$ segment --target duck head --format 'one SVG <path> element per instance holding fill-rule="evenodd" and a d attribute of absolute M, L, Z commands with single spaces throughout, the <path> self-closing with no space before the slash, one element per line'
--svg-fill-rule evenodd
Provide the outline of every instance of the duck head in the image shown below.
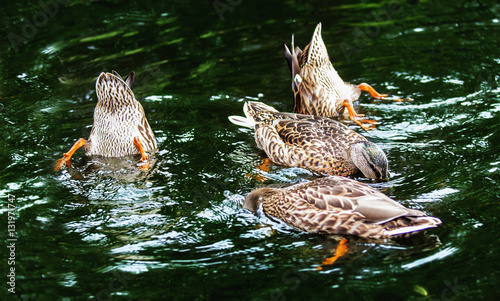
<path fill-rule="evenodd" d="M 382 149 L 376 144 L 369 141 L 365 141 L 363 142 L 357 143 L 351 146 L 350 153 L 350 158 L 353 163 L 366 177 L 371 178 L 377 180 L 386 180 L 388 177 L 388 161 L 386 156 Z"/>

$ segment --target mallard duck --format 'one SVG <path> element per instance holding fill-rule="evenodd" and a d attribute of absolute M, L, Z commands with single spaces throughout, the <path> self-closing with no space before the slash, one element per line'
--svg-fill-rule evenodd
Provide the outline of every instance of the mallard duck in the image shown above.
<path fill-rule="evenodd" d="M 255 213 L 261 204 L 263 211 L 266 215 L 280 219 L 292 227 L 311 233 L 345 235 L 353 235 L 368 238 L 378 239 L 418 231 L 436 226 L 442 223 L 440 219 L 428 216 L 422 211 L 408 208 L 396 202 L 377 190 L 367 185 L 348 178 L 337 176 L 329 176 L 305 183 L 301 183 L 284 188 L 274 188 L 266 187 L 257 189 L 248 194 L 242 207 Z"/>
<path fill-rule="evenodd" d="M 135 98 L 132 88 L 136 73 L 132 72 L 123 80 L 119 74 L 114 71 L 111 73 L 101 73 L 97 79 L 96 84 L 96 91 L 98 102 L 94 111 L 94 123 L 88 140 L 81 138 L 77 141 L 67 153 L 63 154 L 63 158 L 59 159 L 55 166 L 55 170 L 59 170 L 65 163 L 69 166 L 71 157 L 76 150 L 83 146 L 86 156 L 119 157 L 141 154 L 141 161 L 145 161 L 149 158 L 147 152 L 155 153 L 157 149 L 157 145 L 155 137 L 147 120 L 142 106 Z"/>
<path fill-rule="evenodd" d="M 351 84 L 343 81 L 334 68 L 329 58 L 326 47 L 321 36 L 321 23 L 319 23 L 314 32 L 311 42 L 302 50 L 298 47 L 294 48 L 294 38 L 292 35 L 291 52 L 285 41 L 283 44 L 283 52 L 287 61 L 292 77 L 292 87 L 294 94 L 295 113 L 315 115 L 329 117 L 335 117 L 339 116 L 349 118 L 361 126 L 362 128 L 367 129 L 362 123 L 373 123 L 375 121 L 358 118 L 365 116 L 356 113 L 352 103 L 359 98 L 361 91 L 368 91 L 373 98 L 380 99 L 388 96 L 385 94 L 380 94 L 368 84 L 364 83 L 357 85 Z"/>
<path fill-rule="evenodd" d="M 234 124 L 255 129 L 255 139 L 258 146 L 265 151 L 271 161 L 278 164 L 305 168 L 326 175 L 352 175 L 361 171 L 366 177 L 381 180 L 388 178 L 388 162 L 386 156 L 381 148 L 339 122 L 325 117 L 290 113 L 281 113 L 272 107 L 259 102 L 245 102 L 244 109 L 245 117 L 237 116 L 230 116 L 229 120 Z"/>

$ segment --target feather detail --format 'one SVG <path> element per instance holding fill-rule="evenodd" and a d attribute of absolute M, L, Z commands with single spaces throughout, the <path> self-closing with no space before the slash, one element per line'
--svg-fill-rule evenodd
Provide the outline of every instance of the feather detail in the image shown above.
<path fill-rule="evenodd" d="M 98 102 L 94 111 L 94 123 L 87 143 L 84 147 L 87 156 L 96 155 L 107 157 L 120 157 L 139 154 L 140 152 L 134 144 L 134 137 L 138 137 L 145 152 L 157 152 L 157 143 L 153 132 L 146 118 L 144 110 L 141 104 L 137 101 L 131 88 L 135 79 L 135 73 L 131 72 L 124 80 L 115 70 L 110 73 L 101 73 L 96 82 L 96 93 L 98 98 Z"/>
<path fill-rule="evenodd" d="M 230 116 L 229 120 L 234 124 L 255 129 L 255 140 L 258 146 L 265 151 L 270 160 L 278 164 L 305 168 L 326 175 L 352 175 L 360 171 L 367 177 L 375 179 L 386 179 L 388 175 L 387 159 L 381 148 L 339 122 L 323 117 L 290 113 L 282 113 L 271 107 L 259 102 L 247 102 L 244 106 L 245 117 L 237 116 Z"/>
<path fill-rule="evenodd" d="M 372 96 L 378 98 L 382 98 L 387 95 L 378 94 L 371 86 L 363 84 L 359 85 L 354 85 L 343 81 L 331 63 L 326 47 L 321 34 L 322 25 L 319 23 L 314 32 L 310 43 L 301 51 L 299 47 L 294 48 L 294 36 L 292 35 L 292 44 L 291 51 L 285 43 L 283 43 L 283 52 L 291 73 L 292 83 L 292 89 L 294 97 L 294 113 L 315 115 L 327 117 L 338 117 L 349 118 L 361 125 L 361 122 L 373 122 L 368 120 L 360 119 L 352 107 L 352 103 L 358 99 L 361 93 L 361 86 L 366 87 Z M 351 115 L 347 107 L 352 110 Z M 343 103 L 346 101 L 347 105 Z"/>
<path fill-rule="evenodd" d="M 273 188 L 265 187 L 254 190 L 246 197 L 243 206 L 244 208 L 255 212 L 261 203 L 265 214 L 277 218 L 298 229 L 313 233 L 324 234 L 353 235 L 377 239 L 414 232 L 429 228 L 437 227 L 442 222 L 438 218 L 427 216 L 422 211 L 407 208 L 393 200 L 377 190 L 367 185 L 348 178 L 337 176 L 331 176 L 309 182 L 297 184 L 284 188 Z"/>

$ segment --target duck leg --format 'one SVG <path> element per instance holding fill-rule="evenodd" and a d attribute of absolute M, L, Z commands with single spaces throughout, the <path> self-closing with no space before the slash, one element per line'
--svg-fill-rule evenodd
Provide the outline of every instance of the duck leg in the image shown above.
<path fill-rule="evenodd" d="M 147 154 L 144 150 L 141 142 L 140 141 L 139 137 L 135 136 L 137 137 L 134 137 L 134 144 L 138 149 L 141 155 L 141 161 L 144 161 L 148 159 L 148 155 Z"/>
<path fill-rule="evenodd" d="M 252 173 L 245 174 L 247 178 L 254 179 L 260 182 L 265 182 L 269 179 L 264 176 L 257 173 L 252 172 Z M 267 158 L 263 160 L 263 163 L 258 166 L 258 169 L 263 171 L 265 172 L 269 172 L 270 169 L 269 165 L 271 165 L 273 163 Z"/>
<path fill-rule="evenodd" d="M 74 153 L 77 150 L 81 147 L 85 145 L 86 141 L 86 140 L 82 138 L 78 139 L 68 152 L 63 154 L 63 158 L 62 158 L 58 160 L 57 161 L 55 165 L 54 170 L 57 171 L 66 163 L 69 168 L 70 164 L 70 161 L 71 157 Z"/>
<path fill-rule="evenodd" d="M 368 84 L 364 83 L 362 83 L 357 86 L 361 89 L 360 90 L 368 92 L 373 98 L 378 99 L 386 99 L 392 100 L 398 102 L 408 101 L 412 101 L 412 99 L 410 98 L 405 98 L 407 99 L 401 98 L 387 98 L 388 96 L 388 94 L 382 94 L 378 93 L 375 89 Z"/>
<path fill-rule="evenodd" d="M 260 166 L 259 164 L 259 169 L 260 169 L 266 172 L 269 172 L 270 168 L 269 166 L 271 163 L 271 162 L 267 157 Z"/>
<path fill-rule="evenodd" d="M 387 94 L 382 94 L 378 93 L 375 89 L 368 84 L 364 83 L 362 83 L 357 86 L 361 89 L 360 90 L 368 92 L 373 98 L 378 99 L 383 99 L 389 95 Z"/>
<path fill-rule="evenodd" d="M 357 114 L 354 109 L 352 105 L 352 103 L 347 100 L 344 100 L 342 104 L 343 106 L 347 108 L 349 115 L 350 119 L 362 127 L 363 129 L 368 130 L 375 128 L 375 125 L 376 121 L 368 119 L 361 119 L 358 117 L 364 117 L 364 115 L 362 114 Z M 366 127 L 361 123 L 368 123 L 372 125 L 370 127 Z"/>
<path fill-rule="evenodd" d="M 335 253 L 334 256 L 327 258 L 323 261 L 322 266 L 318 266 L 318 270 L 322 270 L 324 265 L 332 265 L 334 262 L 347 253 L 348 249 L 348 246 L 345 244 L 349 241 L 347 239 L 343 238 L 339 243 L 339 245 L 338 245 Z"/>
<path fill-rule="evenodd" d="M 141 155 L 141 162 L 143 162 L 144 163 L 140 165 L 140 169 L 144 171 L 148 171 L 150 168 L 150 162 L 146 160 L 149 158 L 147 153 L 144 150 L 141 142 L 140 141 L 139 137 L 135 136 L 137 137 L 134 137 L 134 144 L 138 149 Z"/>

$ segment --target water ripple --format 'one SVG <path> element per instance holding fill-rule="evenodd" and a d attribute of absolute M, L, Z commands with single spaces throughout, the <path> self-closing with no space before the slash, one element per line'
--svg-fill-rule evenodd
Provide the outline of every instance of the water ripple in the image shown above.
<path fill-rule="evenodd" d="M 420 266 L 437 260 L 441 260 L 447 257 L 452 255 L 458 251 L 458 248 L 454 247 L 449 247 L 436 252 L 436 253 L 421 259 L 416 260 L 410 263 L 402 265 L 403 270 L 404 269 L 408 269 L 409 270 Z"/>

